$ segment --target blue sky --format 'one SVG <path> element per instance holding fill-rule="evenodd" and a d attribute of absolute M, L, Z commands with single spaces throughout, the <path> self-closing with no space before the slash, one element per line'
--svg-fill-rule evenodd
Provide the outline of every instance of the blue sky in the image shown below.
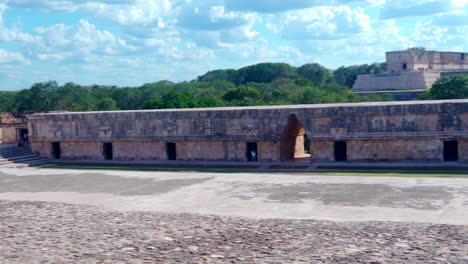
<path fill-rule="evenodd" d="M 134 86 L 161 80 L 181 81 L 193 79 L 209 70 L 225 68 L 237 68 L 260 62 L 286 62 L 296 66 L 307 63 L 318 62 L 329 68 L 336 68 L 342 65 L 351 65 L 384 61 L 384 51 L 405 49 L 414 46 L 422 46 L 431 50 L 468 51 L 468 0 L 0 0 L 0 90 L 17 90 L 30 87 L 34 82 L 55 80 L 60 83 L 71 82 L 82 84 L 102 84 L 124 86 Z"/>

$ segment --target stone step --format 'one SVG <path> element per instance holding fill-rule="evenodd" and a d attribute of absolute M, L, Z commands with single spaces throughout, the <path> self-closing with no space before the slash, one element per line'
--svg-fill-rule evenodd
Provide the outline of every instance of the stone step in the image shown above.
<path fill-rule="evenodd" d="M 4 160 L 11 161 L 19 160 L 27 158 L 31 158 L 40 157 L 39 155 L 28 153 L 30 154 L 19 156 L 4 157 L 0 156 L 0 161 Z"/>
<path fill-rule="evenodd" d="M 17 155 L 25 153 L 31 153 L 31 151 L 23 150 L 25 151 L 14 151 L 4 152 L 0 152 L 0 156 L 9 155 Z"/>
<path fill-rule="evenodd" d="M 7 153 L 24 152 L 31 152 L 31 150 L 29 148 L 25 147 L 8 147 L 10 148 L 6 148 L 0 149 L 0 153 Z"/>
<path fill-rule="evenodd" d="M 37 154 L 32 152 L 29 148 L 25 147 L 8 146 L 6 147 L 0 148 L 0 167 L 2 168 L 6 167 L 11 168 L 21 168 L 33 166 L 39 166 L 44 165 L 48 163 L 48 159 L 41 156 Z"/>
<path fill-rule="evenodd" d="M 37 157 L 35 158 L 24 159 L 13 161 L 0 161 L 0 165 L 11 164 L 26 164 L 42 162 L 48 162 L 48 160 L 43 158 Z"/>

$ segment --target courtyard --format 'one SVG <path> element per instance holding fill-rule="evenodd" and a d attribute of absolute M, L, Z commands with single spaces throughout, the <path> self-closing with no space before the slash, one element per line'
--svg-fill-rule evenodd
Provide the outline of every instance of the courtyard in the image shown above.
<path fill-rule="evenodd" d="M 1 169 L 0 174 L 0 263 L 317 263 L 468 263 L 468 180 L 464 178 L 442 178 L 331 176 L 307 174 L 284 174 L 189 172 L 158 172 L 30 169 Z"/>

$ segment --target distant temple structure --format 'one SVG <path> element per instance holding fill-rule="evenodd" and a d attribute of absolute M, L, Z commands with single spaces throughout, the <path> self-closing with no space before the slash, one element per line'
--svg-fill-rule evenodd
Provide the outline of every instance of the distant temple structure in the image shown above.
<path fill-rule="evenodd" d="M 457 74 L 468 73 L 468 53 L 431 51 L 419 50 L 407 50 L 403 51 L 394 51 L 386 53 L 387 72 L 382 74 L 363 75 L 359 75 L 352 90 L 356 92 L 369 91 L 402 90 L 413 90 L 430 89 L 437 80 L 442 76 L 448 76 Z"/>

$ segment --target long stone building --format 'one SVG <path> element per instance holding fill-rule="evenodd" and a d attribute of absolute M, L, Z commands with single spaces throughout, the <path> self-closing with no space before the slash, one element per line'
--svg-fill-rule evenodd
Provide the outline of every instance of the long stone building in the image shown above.
<path fill-rule="evenodd" d="M 386 53 L 387 72 L 382 74 L 360 75 L 358 76 L 353 88 L 354 92 L 367 91 L 404 90 L 411 90 L 430 89 L 437 80 L 442 76 L 464 73 L 468 73 L 468 53 L 458 52 L 423 51 L 413 50 L 407 50 L 405 51 L 395 51 Z"/>
<path fill-rule="evenodd" d="M 399 161 L 441 162 L 448 161 L 468 162 L 468 100 L 449 100 L 445 101 L 424 101 L 315 105 L 273 106 L 166 110 L 91 112 L 37 114 L 29 116 L 29 130 L 33 151 L 53 159 L 88 160 L 119 160 L 123 161 L 142 160 L 201 160 L 224 161 L 269 161 L 292 160 L 299 157 L 306 157 L 310 151 L 310 162 L 354 162 Z"/>

